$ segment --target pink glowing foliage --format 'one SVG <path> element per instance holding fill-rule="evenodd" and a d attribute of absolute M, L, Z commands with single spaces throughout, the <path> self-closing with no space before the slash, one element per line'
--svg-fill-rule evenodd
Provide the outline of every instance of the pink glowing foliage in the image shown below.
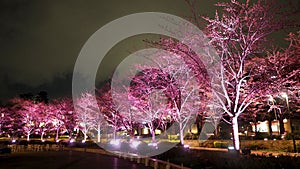
<path fill-rule="evenodd" d="M 180 140 L 183 145 L 184 132 L 191 126 L 195 119 L 196 115 L 200 113 L 201 101 L 206 102 L 200 98 L 204 96 L 201 93 L 203 84 L 198 81 L 205 76 L 204 74 L 200 75 L 198 71 L 194 71 L 193 67 L 189 66 L 181 56 L 177 53 L 161 52 L 159 51 L 151 55 L 144 53 L 142 57 L 147 57 L 148 60 L 151 60 L 154 65 L 148 64 L 135 65 L 135 69 L 140 70 L 140 73 L 130 77 L 132 79 L 131 84 L 128 90 L 129 95 L 127 97 L 133 108 L 134 119 L 147 124 L 152 135 L 152 143 L 155 139 L 155 129 L 160 128 L 164 133 L 171 124 L 177 125 L 179 129 Z M 164 41 L 169 43 L 170 41 Z"/>
<path fill-rule="evenodd" d="M 103 117 L 106 121 L 106 125 L 110 126 L 112 129 L 113 136 L 113 140 L 116 140 L 117 136 L 117 131 L 118 131 L 124 127 L 122 121 L 124 120 L 123 119 L 120 113 L 120 106 L 117 106 L 114 104 L 112 96 L 111 91 L 110 83 L 106 83 L 99 89 L 97 89 L 97 101 L 99 105 L 101 113 L 102 113 Z"/>
<path fill-rule="evenodd" d="M 50 119 L 52 124 L 52 128 L 51 131 L 55 132 L 55 139 L 58 140 L 60 134 L 67 133 L 69 134 L 69 137 L 71 140 L 73 131 L 77 126 L 78 119 L 76 114 L 74 113 L 74 109 L 72 99 L 70 98 L 64 98 L 60 99 L 56 99 L 51 102 L 48 106 L 48 110 L 50 113 Z"/>
<path fill-rule="evenodd" d="M 270 1 L 260 1 L 251 3 L 248 1 L 244 3 L 233 0 L 229 2 L 217 3 L 216 6 L 221 7 L 222 11 L 216 11 L 215 18 L 202 17 L 207 23 L 204 30 L 209 39 L 208 43 L 214 47 L 219 56 L 219 60 L 210 57 L 211 61 L 216 61 L 221 63 L 216 71 L 211 72 L 220 83 L 215 84 L 211 90 L 213 95 L 214 101 L 211 106 L 215 109 L 221 109 L 225 116 L 224 120 L 231 124 L 232 128 L 233 143 L 236 150 L 240 150 L 238 131 L 238 117 L 243 114 L 249 105 L 255 103 L 257 99 L 263 96 L 268 85 L 272 85 L 267 83 L 261 83 L 265 77 L 259 77 L 256 73 L 252 71 L 251 59 L 255 57 L 265 57 L 265 53 L 268 49 L 267 40 L 267 36 L 276 31 L 284 29 L 295 25 L 288 17 L 291 11 L 284 11 L 276 2 Z M 177 53 L 185 53 L 185 56 L 195 71 L 202 71 L 203 67 L 199 63 L 196 55 L 184 45 L 180 42 L 169 43 L 170 41 L 162 40 L 159 42 L 152 43 L 161 45 L 162 48 Z M 201 25 L 200 20 L 193 5 L 191 7 L 196 25 Z M 190 0 L 187 4 L 193 4 Z M 193 38 L 197 38 L 196 34 Z"/>

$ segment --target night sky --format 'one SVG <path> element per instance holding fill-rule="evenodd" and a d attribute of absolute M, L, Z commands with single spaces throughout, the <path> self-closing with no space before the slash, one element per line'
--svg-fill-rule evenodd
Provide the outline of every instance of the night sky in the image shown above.
<path fill-rule="evenodd" d="M 0 47 L 1 51 L 0 74 L 0 101 L 4 101 L 9 98 L 28 92 L 36 93 L 42 90 L 47 91 L 50 98 L 55 98 L 71 94 L 72 73 L 76 59 L 83 45 L 92 34 L 107 23 L 122 16 L 139 12 L 163 12 L 172 14 L 183 17 L 187 16 L 191 14 L 187 5 L 183 0 L 143 0 L 91 0 L 87 1 L 83 0 L 0 0 Z M 110 72 L 115 65 L 118 59 L 126 57 L 131 51 L 144 46 L 142 40 L 146 37 L 140 36 L 123 41 L 111 50 L 105 58 L 106 64 L 103 65 L 104 72 Z M 206 15 L 213 15 L 216 7 L 212 5 L 218 1 L 215 0 L 199 0 L 197 8 L 200 14 Z M 102 73 L 99 80 L 104 79 L 108 74 Z"/>

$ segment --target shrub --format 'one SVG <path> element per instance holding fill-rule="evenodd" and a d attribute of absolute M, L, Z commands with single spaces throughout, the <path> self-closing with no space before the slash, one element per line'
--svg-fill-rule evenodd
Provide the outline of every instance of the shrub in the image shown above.
<path fill-rule="evenodd" d="M 265 133 L 257 132 L 254 137 L 254 139 L 258 140 L 262 140 L 266 138 L 269 139 L 271 139 L 271 136 L 267 133 Z"/>
<path fill-rule="evenodd" d="M 215 148 L 228 148 L 228 143 L 226 142 L 216 141 L 213 143 Z"/>
<path fill-rule="evenodd" d="M 300 140 L 300 133 L 299 132 L 295 132 L 294 135 L 295 140 Z M 290 140 L 292 140 L 292 133 L 287 133 L 285 137 L 285 139 Z"/>
<path fill-rule="evenodd" d="M 219 138 L 222 139 L 230 139 L 231 138 L 231 134 L 227 132 L 223 131 L 222 130 L 219 134 Z"/>
<path fill-rule="evenodd" d="M 209 141 L 205 141 L 203 142 L 199 142 L 199 146 L 202 147 L 213 148 L 214 147 L 213 142 Z"/>
<path fill-rule="evenodd" d="M 250 143 L 247 147 L 251 149 L 252 150 L 257 150 L 268 149 L 269 146 L 265 144 L 267 143 L 260 142 L 252 142 L 254 143 Z"/>

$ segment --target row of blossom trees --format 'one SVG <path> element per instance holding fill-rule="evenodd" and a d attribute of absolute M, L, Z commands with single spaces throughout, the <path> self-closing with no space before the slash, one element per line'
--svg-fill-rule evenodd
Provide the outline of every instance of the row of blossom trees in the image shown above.
<path fill-rule="evenodd" d="M 276 95 L 280 92 L 287 89 L 289 94 L 294 96 L 299 90 L 299 35 L 289 34 L 290 46 L 286 49 L 273 51 L 267 37 L 276 31 L 296 26 L 295 22 L 290 19 L 295 10 L 286 11 L 274 1 L 240 2 L 233 0 L 229 2 L 217 3 L 216 6 L 221 7 L 222 11 L 216 11 L 215 17 L 211 18 L 207 17 L 200 17 L 195 8 L 196 0 L 191 1 L 187 0 L 193 12 L 193 20 L 199 27 L 204 24 L 202 19 L 207 22 L 204 30 L 209 39 L 207 43 L 215 48 L 216 52 L 219 56 L 217 60 L 209 51 L 203 53 L 212 62 L 219 62 L 214 72 L 209 72 L 215 76 L 210 86 L 212 94 L 212 102 L 209 104 L 223 116 L 223 120 L 229 123 L 232 127 L 233 144 L 236 150 L 240 149 L 238 130 L 238 123 L 239 119 L 246 115 L 247 109 L 251 104 L 256 104 L 260 101 L 268 99 L 270 95 Z M 187 62 L 193 70 L 203 72 L 204 66 L 199 63 L 199 59 L 204 56 L 198 56 L 193 52 L 192 47 L 197 46 L 204 49 L 207 48 L 201 44 L 194 44 L 199 39 L 204 39 L 203 35 L 199 35 L 188 32 L 184 28 L 176 33 L 187 38 L 183 41 L 179 42 L 170 40 L 166 38 L 156 42 L 151 41 L 150 44 L 168 51 L 176 53 L 182 57 L 190 60 L 192 62 Z M 203 77 L 203 81 L 208 80 Z M 255 112 L 251 112 L 254 116 Z M 214 81 L 219 82 L 214 84 Z"/>
<path fill-rule="evenodd" d="M 22 132 L 28 139 L 33 132 L 39 132 L 42 140 L 45 133 L 55 131 L 57 139 L 60 132 L 70 132 L 76 127 L 81 129 L 86 141 L 89 132 L 96 132 L 98 142 L 100 142 L 100 137 L 103 126 L 110 126 L 115 140 L 117 131 L 126 130 L 132 137 L 135 129 L 145 125 L 149 127 L 153 142 L 155 142 L 155 130 L 159 128 L 166 131 L 171 124 L 178 124 L 180 140 L 183 144 L 184 132 L 198 114 L 209 117 L 216 125 L 221 117 L 232 126 L 232 134 L 235 150 L 240 150 L 238 131 L 239 118 L 247 116 L 251 117 L 255 116 L 255 111 L 247 111 L 252 106 L 269 99 L 269 95 L 275 95 L 283 90 L 287 90 L 289 95 L 295 96 L 297 92 L 298 97 L 291 97 L 295 103 L 299 103 L 299 85 L 300 59 L 299 44 L 300 34 L 290 34 L 288 40 L 290 44 L 287 49 L 273 50 L 267 43 L 267 37 L 273 32 L 294 26 L 292 21 L 288 20 L 288 13 L 284 13 L 276 4 L 268 1 L 258 1 L 254 3 L 247 1 L 243 3 L 232 0 L 229 2 L 216 4 L 223 9 L 221 15 L 217 12 L 214 18 L 202 17 L 207 23 L 205 31 L 209 39 L 207 43 L 215 48 L 220 60 L 216 60 L 208 51 L 203 54 L 212 62 L 220 62 L 216 64 L 213 72 L 207 72 L 205 67 L 200 58 L 189 46 L 195 46 L 204 44 L 193 44 L 204 35 L 195 35 L 183 28 L 181 32 L 175 32 L 187 37 L 181 42 L 167 38 L 162 38 L 157 42 L 147 42 L 152 46 L 168 51 L 167 53 L 159 51 L 151 55 L 143 54 L 155 64 L 137 65 L 133 67 L 140 72 L 127 77 L 131 82 L 126 85 L 122 83 L 125 79 L 117 79 L 115 88 L 111 88 L 111 84 L 107 83 L 97 90 L 97 102 L 93 100 L 94 96 L 89 93 L 84 93 L 76 100 L 77 112 L 74 113 L 72 99 L 64 99 L 51 102 L 47 104 L 41 102 L 35 103 L 29 100 L 24 100 L 17 98 L 11 100 L 9 106 L 0 109 L 3 115 L 1 119 L 1 131 L 6 131 L 12 133 Z M 194 2 L 187 1 L 192 7 L 197 25 L 201 25 L 194 8 Z M 208 74 L 213 75 L 215 79 L 209 79 Z"/>
<path fill-rule="evenodd" d="M 35 133 L 40 135 L 42 140 L 44 139 L 44 135 L 51 132 L 55 134 L 56 139 L 58 139 L 59 134 L 66 132 L 71 133 L 76 125 L 76 118 L 73 111 L 72 107 L 72 101 L 69 99 L 54 100 L 53 102 L 47 104 L 43 102 L 36 102 L 32 100 L 28 99 L 14 98 L 9 100 L 7 104 L 1 108 L 1 112 L 2 116 L 1 121 L 1 133 L 5 132 L 11 135 L 16 137 L 20 135 L 25 135 L 29 141 L 31 134 Z"/>

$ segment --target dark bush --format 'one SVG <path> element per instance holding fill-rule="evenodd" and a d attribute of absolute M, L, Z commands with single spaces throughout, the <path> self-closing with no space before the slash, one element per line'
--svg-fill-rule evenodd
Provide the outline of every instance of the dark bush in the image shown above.
<path fill-rule="evenodd" d="M 295 132 L 294 135 L 295 140 L 300 140 L 300 133 L 299 132 Z M 285 139 L 290 140 L 292 140 L 292 133 L 287 133 L 285 137 Z"/>
<path fill-rule="evenodd" d="M 26 140 L 21 140 L 19 143 L 19 145 L 28 145 L 28 141 Z"/>
<path fill-rule="evenodd" d="M 247 147 L 248 148 L 243 148 L 242 150 L 242 154 L 245 155 L 250 155 L 251 153 L 251 149 Z"/>
<path fill-rule="evenodd" d="M 262 140 L 266 138 L 268 139 L 272 139 L 270 135 L 267 133 L 265 133 L 257 132 L 254 137 L 255 140 Z"/>

